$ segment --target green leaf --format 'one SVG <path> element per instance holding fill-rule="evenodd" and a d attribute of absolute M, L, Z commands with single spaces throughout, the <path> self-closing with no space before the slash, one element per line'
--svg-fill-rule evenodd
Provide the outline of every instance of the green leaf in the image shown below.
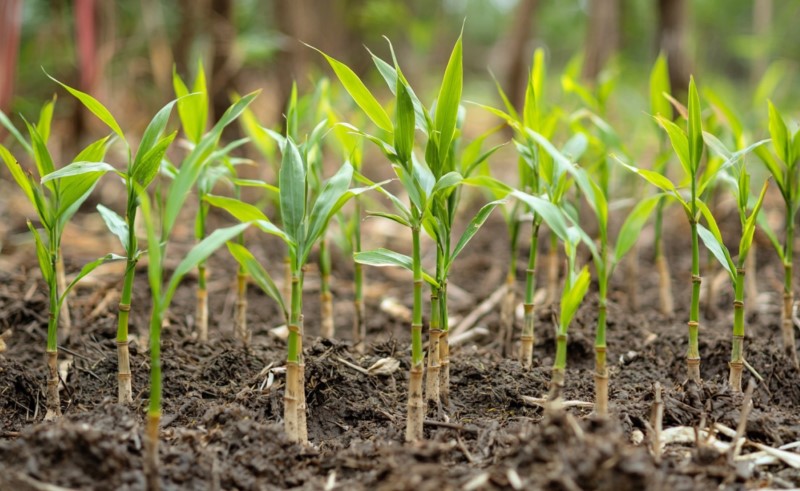
<path fill-rule="evenodd" d="M 34 158 L 40 177 L 48 174 L 54 171 L 55 167 L 50 153 L 37 130 L 29 123 L 25 121 L 26 125 L 28 129 L 32 144 Z"/>
<path fill-rule="evenodd" d="M 383 77 L 392 93 L 396 96 L 397 83 L 399 66 L 393 67 L 389 64 L 379 58 L 368 49 L 373 61 L 382 77 Z M 429 114 L 414 92 L 412 87 L 405 82 L 406 88 L 414 106 L 415 116 L 415 123 L 419 129 L 427 134 L 431 125 Z M 394 52 L 390 42 L 389 43 L 391 51 Z"/>
<path fill-rule="evenodd" d="M 112 210 L 98 203 L 97 209 L 107 227 L 119 240 L 128 255 L 132 251 L 128 251 L 129 229 L 125 220 Z"/>
<path fill-rule="evenodd" d="M 368 216 L 372 216 L 385 218 L 393 221 L 407 227 L 411 228 L 411 223 L 400 215 L 383 212 L 377 211 L 368 211 L 367 214 Z"/>
<path fill-rule="evenodd" d="M 735 267 L 730 257 L 730 253 L 729 252 L 722 242 L 721 238 L 716 237 L 715 234 L 701 224 L 697 224 L 698 234 L 700 238 L 706 247 L 723 267 L 727 271 L 732 282 L 735 281 Z"/>
<path fill-rule="evenodd" d="M 765 165 L 778 186 L 782 194 L 785 196 L 787 189 L 784 176 L 784 164 L 776 160 L 772 154 L 764 147 L 760 146 L 755 149 L 755 153 Z"/>
<path fill-rule="evenodd" d="M 430 194 L 432 197 L 437 195 L 437 194 L 445 192 L 456 186 L 460 185 L 463 180 L 463 178 L 459 172 L 451 171 L 444 175 L 437 181 L 432 189 Z"/>
<path fill-rule="evenodd" d="M 248 222 L 260 220 L 265 221 L 269 221 L 265 214 L 259 209 L 253 205 L 234 198 L 212 195 L 203 196 L 204 201 L 214 206 L 225 210 L 238 220 L 242 222 Z"/>
<path fill-rule="evenodd" d="M 438 161 L 443 164 L 447 158 L 455 131 L 458 117 L 458 111 L 462 93 L 463 78 L 462 57 L 462 35 L 460 35 L 451 53 L 437 99 L 434 121 L 434 127 L 438 134 Z"/>
<path fill-rule="evenodd" d="M 219 139 L 224 128 L 236 119 L 257 96 L 259 92 L 254 92 L 245 96 L 229 107 L 220 119 L 208 133 L 203 137 L 186 158 L 180 168 L 178 174 L 169 189 L 164 212 L 163 227 L 163 232 L 165 236 L 169 235 L 182 208 L 208 157 L 213 151 Z"/>
<path fill-rule="evenodd" d="M 91 112 L 105 124 L 124 141 L 126 141 L 125 137 L 121 128 L 108 109 L 96 99 L 90 95 L 73 88 L 61 82 L 47 74 L 48 77 L 63 87 L 75 97 Z"/>
<path fill-rule="evenodd" d="M 781 115 L 774 106 L 771 101 L 768 101 L 769 117 L 769 131 L 772 138 L 773 145 L 776 152 L 785 164 L 790 165 L 793 163 L 791 157 L 791 141 L 789 133 L 785 123 Z"/>
<path fill-rule="evenodd" d="M 32 233 L 35 241 L 35 246 L 37 257 L 44 280 L 48 285 L 52 285 L 53 275 L 54 274 L 50 258 L 50 253 L 47 247 L 44 243 L 38 231 L 28 219 L 27 226 Z"/>
<path fill-rule="evenodd" d="M 160 139 L 155 145 L 151 147 L 141 159 L 133 165 L 131 177 L 140 185 L 146 188 L 156 177 L 161 166 L 161 163 L 169 147 L 175 139 L 177 132 L 172 133 Z"/>
<path fill-rule="evenodd" d="M 286 319 L 288 313 L 282 295 L 269 274 L 265 269 L 255 258 L 247 248 L 239 244 L 232 242 L 227 242 L 227 247 L 231 254 L 261 289 L 266 294 L 277 302 Z"/>
<path fill-rule="evenodd" d="M 391 120 L 383 108 L 377 100 L 366 87 L 361 80 L 348 66 L 329 56 L 320 50 L 309 45 L 307 45 L 324 56 L 334 71 L 341 83 L 356 103 L 373 122 L 381 129 L 389 133 L 393 133 L 393 128 Z"/>
<path fill-rule="evenodd" d="M 658 57 L 650 73 L 649 85 L 650 91 L 650 110 L 653 115 L 659 115 L 669 120 L 673 120 L 672 107 L 669 102 L 662 94 L 671 94 L 670 80 L 668 70 L 668 63 L 665 54 L 662 52 Z"/>
<path fill-rule="evenodd" d="M 155 147 L 163 142 L 162 135 L 167 125 L 173 108 L 177 101 L 177 99 L 168 103 L 156 113 L 146 128 L 144 132 L 132 164 L 130 171 L 133 175 L 137 173 L 137 168 L 142 165 L 145 158 L 151 151 Z M 149 175 L 147 172 L 138 171 L 140 175 Z"/>
<path fill-rule="evenodd" d="M 625 220 L 618 234 L 616 244 L 614 255 L 614 264 L 618 263 L 633 246 L 639 237 L 652 212 L 664 196 L 656 195 L 639 202 L 630 213 Z"/>
<path fill-rule="evenodd" d="M 0 144 L 0 156 L 17 184 L 34 207 L 36 203 L 30 181 L 20 165 L 6 147 Z"/>
<path fill-rule="evenodd" d="M 378 267 L 394 266 L 403 268 L 409 271 L 413 271 L 411 257 L 389 250 L 382 248 L 354 253 L 354 259 L 357 263 L 367 265 Z M 431 275 L 423 271 L 423 279 L 431 286 L 438 288 L 439 284 Z"/>
<path fill-rule="evenodd" d="M 505 203 L 505 200 L 495 200 L 484 205 L 472 219 L 467 226 L 458 241 L 450 256 L 447 268 L 448 270 L 453 261 L 462 251 L 469 242 L 483 225 L 497 205 Z"/>
<path fill-rule="evenodd" d="M 299 243 L 303 236 L 302 228 L 305 215 L 306 197 L 306 184 L 305 165 L 297 147 L 291 138 L 287 138 L 287 145 L 283 152 L 283 156 L 279 173 L 280 205 L 281 220 L 285 230 L 295 243 Z"/>
<path fill-rule="evenodd" d="M 669 120 L 660 116 L 655 116 L 656 120 L 667 133 L 673 148 L 678 157 L 681 164 L 687 176 L 693 176 L 696 170 L 693 166 L 689 149 L 689 142 L 686 135 L 676 124 Z"/>
<path fill-rule="evenodd" d="M 40 116 L 36 126 L 37 131 L 41 137 L 42 141 L 46 144 L 49 140 L 56 98 L 55 94 L 52 99 L 44 104 L 40 112 Z"/>
<path fill-rule="evenodd" d="M 73 160 L 73 162 L 99 162 L 104 160 L 110 141 L 111 134 L 90 144 L 81 151 Z"/>
<path fill-rule="evenodd" d="M 616 156 L 614 157 L 623 167 L 640 176 L 648 182 L 666 192 L 677 193 L 677 188 L 668 178 L 654 171 L 649 171 L 651 170 L 637 168 L 629 165 Z"/>
<path fill-rule="evenodd" d="M 523 108 L 523 122 L 524 126 L 535 130 L 539 130 L 540 123 L 541 105 L 544 89 L 545 73 L 544 50 L 540 47 L 535 50 L 533 57 L 533 61 L 527 84 Z"/>
<path fill-rule="evenodd" d="M 540 216 L 556 235 L 563 241 L 568 241 L 568 236 L 567 231 L 568 227 L 562 210 L 552 203 L 542 198 L 537 197 L 521 191 L 515 190 L 510 193 L 510 195 L 525 203 L 536 215 Z"/>
<path fill-rule="evenodd" d="M 747 256 L 751 248 L 757 222 L 769 185 L 769 180 L 766 180 L 763 185 L 761 191 L 757 200 L 751 211 L 750 215 L 745 222 L 743 227 L 742 236 L 739 246 L 739 261 L 742 263 Z"/>
<path fill-rule="evenodd" d="M 209 99 L 206 87 L 206 81 L 202 63 L 200 61 L 192 92 L 191 94 L 178 74 L 175 67 L 173 67 L 173 85 L 176 96 L 180 99 L 178 102 L 178 111 L 184 132 L 187 138 L 194 143 L 198 143 L 202 139 L 207 123 Z"/>
<path fill-rule="evenodd" d="M 108 254 L 100 258 L 85 265 L 78 274 L 67 286 L 63 292 L 60 292 L 58 303 L 58 310 L 60 310 L 69 293 L 82 279 L 93 271 L 98 267 L 109 262 L 126 260 L 126 257 L 114 254 Z"/>
<path fill-rule="evenodd" d="M 397 102 L 394 146 L 401 163 L 408 169 L 414 144 L 415 118 L 413 103 L 411 99 L 406 85 L 398 77 L 397 92 Z"/>
<path fill-rule="evenodd" d="M 29 154 L 33 155 L 33 149 L 29 143 L 25 139 L 19 131 L 13 124 L 4 112 L 0 110 L 0 122 L 14 137 L 23 147 L 27 152 Z"/>
<path fill-rule="evenodd" d="M 353 174 L 353 167 L 346 161 L 336 174 L 327 181 L 319 195 L 315 201 L 309 217 L 309 227 L 302 247 L 310 249 L 319 237 L 323 235 L 329 221 L 333 215 L 344 203 L 339 204 L 339 201 L 347 192 L 351 182 Z"/>
<path fill-rule="evenodd" d="M 148 250 L 148 279 L 151 292 L 150 293 L 154 303 L 153 310 L 155 311 L 161 304 L 161 296 L 163 273 L 161 242 L 161 238 L 160 234 L 156 229 L 156 223 L 152 211 L 151 202 L 146 189 L 133 182 L 133 186 L 138 198 L 142 215 L 143 222 L 146 230 Z"/>
<path fill-rule="evenodd" d="M 588 290 L 591 277 L 587 267 L 584 267 L 577 276 L 568 289 L 566 283 L 562 296 L 559 322 L 564 331 L 568 327 L 584 298 Z"/>
<path fill-rule="evenodd" d="M 92 173 L 100 173 L 100 175 L 104 174 L 107 172 L 114 172 L 115 168 L 109 164 L 104 162 L 87 162 L 82 161 L 78 162 L 74 162 L 53 172 L 42 177 L 41 182 L 43 183 L 72 176 L 77 176 Z M 64 194 L 69 190 L 63 190 Z"/>
<path fill-rule="evenodd" d="M 170 279 L 165 295 L 163 304 L 166 306 L 170 304 L 171 299 L 183 277 L 200 263 L 204 261 L 218 249 L 228 241 L 242 233 L 251 223 L 241 223 L 236 225 L 215 230 L 191 249 L 177 266 Z"/>

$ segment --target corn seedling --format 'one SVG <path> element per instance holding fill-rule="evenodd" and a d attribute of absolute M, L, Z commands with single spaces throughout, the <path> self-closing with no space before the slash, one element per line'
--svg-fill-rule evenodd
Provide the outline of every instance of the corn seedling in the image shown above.
<path fill-rule="evenodd" d="M 279 228 L 268 220 L 261 210 L 254 206 L 234 199 L 215 196 L 206 196 L 206 202 L 224 209 L 243 222 L 253 221 L 256 227 L 267 233 L 278 236 L 287 244 L 292 267 L 291 290 L 288 309 L 284 308 L 285 302 L 268 273 L 245 248 L 238 244 L 228 244 L 230 251 L 247 272 L 267 294 L 277 301 L 288 316 L 287 380 L 285 396 L 284 417 L 285 431 L 290 439 L 304 444 L 308 441 L 305 398 L 303 340 L 302 291 L 304 268 L 314 245 L 318 242 L 331 218 L 351 198 L 370 188 L 349 188 L 353 174 L 353 167 L 347 162 L 322 186 L 319 194 L 314 197 L 308 195 L 309 178 L 307 154 L 298 147 L 290 136 L 278 140 L 283 155 L 279 175 L 280 212 L 283 228 Z M 321 136 L 320 131 L 314 131 L 303 147 L 314 145 Z"/>
<path fill-rule="evenodd" d="M 800 129 L 795 130 L 793 135 L 788 128 L 782 116 L 770 101 L 769 105 L 769 130 L 776 157 L 764 147 L 760 147 L 755 150 L 774 179 L 784 202 L 784 240 L 782 245 L 768 226 L 762 227 L 769 237 L 783 264 L 784 271 L 783 304 L 781 319 L 783 343 L 787 358 L 798 368 L 798 362 L 792 314 L 794 300 L 793 279 L 793 248 L 795 237 L 795 218 L 800 207 Z"/>
<path fill-rule="evenodd" d="M 160 344 L 162 323 L 175 292 L 183 277 L 199 264 L 204 262 L 214 251 L 243 232 L 249 223 L 215 230 L 192 248 L 179 264 L 165 283 L 164 266 L 168 242 L 180 212 L 209 157 L 217 146 L 224 128 L 234 121 L 258 94 L 254 92 L 244 97 L 229 108 L 211 130 L 202 136 L 181 165 L 166 192 L 166 197 L 157 217 L 146 189 L 133 183 L 138 196 L 147 233 L 148 255 L 148 277 L 152 298 L 149 339 L 150 343 L 150 394 L 145 437 L 145 465 L 150 489 L 158 489 L 158 428 L 161 416 L 162 397 L 161 348 Z"/>
<path fill-rule="evenodd" d="M 44 234 L 28 219 L 28 226 L 34 238 L 37 257 L 42 276 L 48 286 L 49 306 L 46 349 L 48 373 L 46 397 L 46 421 L 61 417 L 58 363 L 58 333 L 59 313 L 68 293 L 81 279 L 103 263 L 124 258 L 111 254 L 86 264 L 73 281 L 60 290 L 57 275 L 62 234 L 69 221 L 89 195 L 103 174 L 114 168 L 103 161 L 110 140 L 108 136 L 94 142 L 81 151 L 69 165 L 57 170 L 46 144 L 49 137 L 54 101 L 46 103 L 38 124 L 34 125 L 25 121 L 28 130 L 35 163 L 40 179 L 34 178 L 31 172 L 26 173 L 6 147 L 0 145 L 0 155 L 15 181 L 35 209 Z"/>
<path fill-rule="evenodd" d="M 700 370 L 700 357 L 698 340 L 699 324 L 699 303 L 701 278 L 700 274 L 698 225 L 702 203 L 699 198 L 714 178 L 714 172 L 699 172 L 704 146 L 702 131 L 700 100 L 693 78 L 690 80 L 687 129 L 684 130 L 662 115 L 654 115 L 655 119 L 666 132 L 683 170 L 690 183 L 690 193 L 687 199 L 679 190 L 678 187 L 663 174 L 650 170 L 633 167 L 621 161 L 622 165 L 660 189 L 679 202 L 685 211 L 691 230 L 692 254 L 691 280 L 692 286 L 690 314 L 688 324 L 689 347 L 687 353 L 687 376 L 696 383 L 701 383 Z"/>
<path fill-rule="evenodd" d="M 66 85 L 61 84 L 116 134 L 127 148 L 127 163 L 125 171 L 115 171 L 123 180 L 126 190 L 126 210 L 124 218 L 105 206 L 98 204 L 97 209 L 109 230 L 119 239 L 126 256 L 126 267 L 118 309 L 117 345 L 118 357 L 118 401 L 124 404 L 132 402 L 131 372 L 128 342 L 129 321 L 136 266 L 144 251 L 140 250 L 135 232 L 138 203 L 136 187 L 146 189 L 156 177 L 164 155 L 175 137 L 175 133 L 163 134 L 176 101 L 169 102 L 153 118 L 145 130 L 138 148 L 134 156 L 117 122 L 109 110 L 91 96 Z M 77 173 L 88 169 L 83 168 L 73 171 Z M 66 168 L 58 172 L 71 172 Z M 88 172 L 97 172 L 89 168 Z"/>
<path fill-rule="evenodd" d="M 758 218 L 768 187 L 769 181 L 765 182 L 756 200 L 750 195 L 750 176 L 743 162 L 744 154 L 758 147 L 751 146 L 742 151 L 732 153 L 715 137 L 706 132 L 705 138 L 709 147 L 720 153 L 726 160 L 726 167 L 734 168 L 734 177 L 721 172 L 720 176 L 725 176 L 736 202 L 742 230 L 736 262 L 725 245 L 720 231 L 712 214 L 704 212 L 708 228 L 699 225 L 698 233 L 705 245 L 729 275 L 734 291 L 734 300 L 733 304 L 734 316 L 729 382 L 735 392 L 742 392 L 742 376 L 744 364 L 745 309 L 745 284 L 746 262 L 751 249 Z M 742 161 L 740 165 L 734 167 L 733 162 Z M 768 141 L 764 140 L 755 144 L 759 146 Z"/>

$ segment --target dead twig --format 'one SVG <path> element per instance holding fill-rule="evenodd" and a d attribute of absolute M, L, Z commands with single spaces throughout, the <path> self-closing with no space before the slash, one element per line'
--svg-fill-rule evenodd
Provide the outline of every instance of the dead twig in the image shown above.
<path fill-rule="evenodd" d="M 480 304 L 472 311 L 463 318 L 455 328 L 451 330 L 450 335 L 454 337 L 465 332 L 475 325 L 480 319 L 491 312 L 503 298 L 507 290 L 507 285 L 504 285 L 499 288 L 489 297 Z"/>
<path fill-rule="evenodd" d="M 744 441 L 744 437 L 746 429 L 747 421 L 749 414 L 752 408 L 752 397 L 756 384 L 754 380 L 750 379 L 746 390 L 738 424 L 734 438 L 728 453 L 728 460 L 731 465 L 740 452 Z"/>

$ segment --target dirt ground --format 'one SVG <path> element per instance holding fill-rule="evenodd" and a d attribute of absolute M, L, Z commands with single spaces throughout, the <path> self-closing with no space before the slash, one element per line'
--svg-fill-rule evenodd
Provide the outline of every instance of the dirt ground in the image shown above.
<path fill-rule="evenodd" d="M 411 280 L 404 272 L 367 268 L 369 345 L 364 355 L 357 354 L 349 342 L 352 319 L 351 270 L 340 257 L 334 272 L 335 313 L 339 342 L 318 339 L 318 284 L 314 268 L 309 268 L 304 307 L 306 331 L 306 383 L 310 448 L 287 442 L 282 432 L 283 374 L 273 369 L 284 364 L 285 344 L 269 331 L 283 323 L 274 304 L 254 288 L 248 292 L 253 343 L 247 347 L 233 340 L 231 287 L 235 271 L 221 252 L 211 263 L 211 343 L 199 343 L 192 334 L 194 279 L 188 278 L 177 294 L 163 338 L 164 410 L 160 456 L 162 489 L 443 490 L 545 489 L 550 490 L 681 490 L 782 488 L 800 485 L 800 471 L 782 463 L 753 467 L 728 463 L 725 456 L 702 441 L 668 446 L 658 461 L 648 448 L 655 381 L 664 385 L 664 428 L 718 422 L 734 429 L 740 418 L 743 396 L 731 393 L 726 384 L 732 320 L 731 291 L 725 282 L 701 329 L 702 388 L 685 383 L 686 320 L 688 315 L 688 244 L 669 243 L 677 310 L 671 317 L 658 314 L 657 282 L 647 236 L 642 240 L 637 310 L 629 305 L 624 264 L 614 278 L 608 314 L 611 418 L 603 421 L 581 406 L 553 412 L 524 403 L 523 396 L 541 397 L 547 393 L 555 347 L 551 310 L 539 309 L 534 368 L 524 371 L 516 360 L 501 356 L 496 334 L 500 316 L 495 310 L 478 322 L 491 333 L 453 349 L 450 406 L 446 408 L 446 422 L 433 413 L 426 423 L 426 440 L 416 444 L 403 444 L 409 349 L 408 323 L 381 310 L 381 302 L 390 296 L 410 306 Z M 8 241 L 0 258 L 0 330 L 14 329 L 0 360 L 0 490 L 144 490 L 142 439 L 148 392 L 149 360 L 140 330 L 147 327 L 148 295 L 144 265 L 139 269 L 133 305 L 131 354 L 134 400 L 132 407 L 116 406 L 115 294 L 121 271 L 109 269 L 90 278 L 71 298 L 74 334 L 64 342 L 60 357 L 72 359 L 61 394 L 64 416 L 58 423 L 44 423 L 46 298 L 30 247 Z M 746 437 L 752 441 L 775 447 L 800 440 L 800 374 L 783 360 L 778 323 L 779 264 L 771 250 L 758 248 L 758 300 L 748 305 L 747 360 L 763 379 L 753 394 L 754 407 L 747 420 Z M 497 214 L 477 236 L 453 271 L 452 315 L 461 319 L 502 284 L 508 256 L 503 222 Z M 597 300 L 593 289 L 570 328 L 565 400 L 593 401 L 593 337 Z M 365 375 L 343 362 L 367 368 L 379 358 L 392 356 L 401 361 L 400 369 L 388 376 Z M 252 236 L 255 252 L 279 266 L 282 251 L 276 242 Z M 74 271 L 95 252 L 89 247 L 66 249 L 68 271 Z M 104 232 L 87 217 L 74 236 L 100 237 Z M 24 232 L 24 222 L 7 221 L 7 237 Z M 371 236 L 390 238 L 399 231 L 376 225 Z M 91 242 L 101 255 L 115 244 L 108 238 Z M 666 235 L 678 241 L 683 228 L 676 218 Z"/>

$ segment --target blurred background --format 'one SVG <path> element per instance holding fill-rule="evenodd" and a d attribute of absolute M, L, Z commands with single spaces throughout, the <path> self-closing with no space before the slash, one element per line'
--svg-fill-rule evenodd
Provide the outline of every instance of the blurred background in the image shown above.
<path fill-rule="evenodd" d="M 575 74 L 590 88 L 609 84 L 614 111 L 608 117 L 618 125 L 634 127 L 648 109 L 647 76 L 656 55 L 662 50 L 669 55 L 673 87 L 679 99 L 691 72 L 702 86 L 711 85 L 746 117 L 766 118 L 766 97 L 770 97 L 790 116 L 800 107 L 797 73 L 800 59 L 800 1 L 790 0 L 167 0 L 0 0 L 0 108 L 7 114 L 36 116 L 42 103 L 59 90 L 43 71 L 102 100 L 128 129 L 143 128 L 150 116 L 172 97 L 172 66 L 184 77 L 193 77 L 200 59 L 209 74 L 215 116 L 230 104 L 230 93 L 264 88 L 255 110 L 266 125 L 277 126 L 293 79 L 302 90 L 308 90 L 318 76 L 330 73 L 321 56 L 301 43 L 313 45 L 354 67 L 370 87 L 383 87 L 364 46 L 381 56 L 389 56 L 385 35 L 393 42 L 406 75 L 426 102 L 433 99 L 451 48 L 464 22 L 465 99 L 491 104 L 499 104 L 490 71 L 515 104 L 520 104 L 533 50 L 542 46 L 547 52 L 549 85 L 562 93 L 567 86 L 558 80 L 563 72 Z M 79 142 L 96 122 L 69 97 L 61 97 L 56 116 L 64 142 Z M 0 141 L 8 141 L 8 135 L 0 132 Z"/>

